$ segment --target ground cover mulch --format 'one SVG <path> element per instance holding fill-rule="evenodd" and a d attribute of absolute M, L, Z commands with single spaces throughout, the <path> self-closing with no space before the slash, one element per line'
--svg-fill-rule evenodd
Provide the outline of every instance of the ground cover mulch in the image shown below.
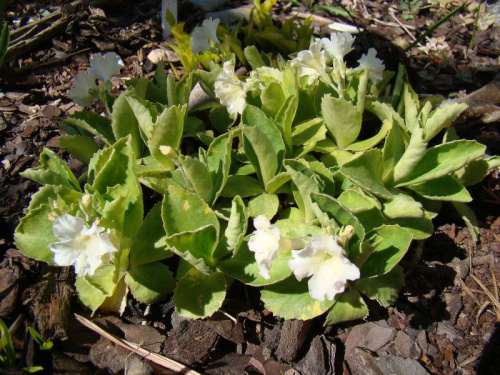
<path fill-rule="evenodd" d="M 149 306 L 130 300 L 123 317 L 97 314 L 91 319 L 112 334 L 138 344 L 143 348 L 181 362 L 193 369 L 206 374 L 468 374 L 496 374 L 500 365 L 500 305 L 498 294 L 500 247 L 500 180 L 496 169 L 479 184 L 470 189 L 475 201 L 470 205 L 478 217 L 480 228 L 479 241 L 475 243 L 464 223 L 446 205 L 435 222 L 436 232 L 424 242 L 415 243 L 403 261 L 406 283 L 395 305 L 387 310 L 371 303 L 369 319 L 324 328 L 320 318 L 313 321 L 286 321 L 273 316 L 260 305 L 258 291 L 234 283 L 222 311 L 210 319 L 200 321 L 186 320 L 175 313 L 172 300 Z M 115 84 L 123 89 L 126 78 L 152 75 L 155 67 L 146 57 L 151 50 L 164 47 L 158 21 L 159 1 L 145 0 L 51 2 L 30 0 L 26 1 L 6 1 L 6 19 L 22 43 L 10 53 L 0 71 L 0 192 L 0 318 L 18 327 L 13 336 L 20 358 L 27 365 L 42 365 L 46 374 L 168 373 L 93 332 L 76 321 L 73 313 L 90 316 L 77 302 L 73 288 L 74 276 L 70 268 L 55 268 L 30 260 L 17 251 L 13 242 L 13 232 L 38 185 L 21 177 L 19 172 L 37 165 L 39 155 L 45 146 L 57 151 L 58 122 L 80 108 L 66 97 L 72 78 L 87 67 L 90 53 L 114 51 L 121 55 L 125 66 Z M 460 2 L 454 0 L 423 4 L 415 14 L 404 13 L 398 1 L 367 1 L 355 2 L 354 16 L 345 18 L 323 11 L 279 2 L 272 10 L 277 25 L 292 14 L 314 15 L 314 24 L 319 33 L 327 31 L 325 19 L 355 24 L 365 30 L 358 38 L 352 58 L 353 64 L 368 47 L 375 47 L 389 69 L 396 70 L 399 63 L 404 63 L 416 91 L 421 95 L 465 97 L 471 108 L 457 122 L 457 129 L 462 136 L 485 143 L 489 155 L 499 155 L 500 81 L 496 76 L 500 71 L 500 31 L 493 25 L 487 27 L 488 15 L 478 14 L 485 29 L 474 32 L 475 12 L 462 11 L 439 27 L 429 39 L 406 54 L 402 51 L 416 38 Z M 53 340 L 56 346 L 49 352 L 39 352 L 27 332 L 27 326 L 35 327 L 45 340 Z M 180 17 L 191 27 L 204 18 L 203 11 L 185 3 L 180 9 Z M 81 163 L 61 153 L 76 173 L 82 169 Z M 23 35 L 29 24 L 41 19 L 36 31 Z M 337 5 L 327 0 L 315 5 Z M 231 2 L 234 8 L 246 2 Z"/>

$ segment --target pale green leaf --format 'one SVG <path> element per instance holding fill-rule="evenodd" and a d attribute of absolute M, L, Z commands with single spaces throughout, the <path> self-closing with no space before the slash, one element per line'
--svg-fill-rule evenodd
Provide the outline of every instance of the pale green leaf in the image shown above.
<path fill-rule="evenodd" d="M 142 156 L 145 147 L 139 129 L 139 124 L 135 115 L 126 98 L 128 93 L 124 92 L 114 101 L 111 117 L 111 126 L 115 139 L 119 139 L 130 134 L 131 136 L 131 145 L 137 157 Z"/>
<path fill-rule="evenodd" d="M 424 130 L 425 138 L 425 142 L 429 142 L 433 138 L 443 129 L 445 129 L 451 126 L 453 121 L 468 107 L 466 103 L 453 103 L 451 104 L 445 104 L 444 106 L 436 108 L 427 118 L 423 126 Z"/>
<path fill-rule="evenodd" d="M 252 164 L 255 168 L 260 179 L 265 186 L 275 176 L 279 169 L 278 158 L 275 150 L 269 138 L 262 131 L 255 127 L 245 127 L 243 130 L 243 142 L 245 153 Z"/>
<path fill-rule="evenodd" d="M 269 117 L 274 118 L 277 114 L 285 101 L 285 95 L 279 83 L 274 81 L 269 83 L 262 91 L 260 96 L 262 104 L 261 110 Z"/>
<path fill-rule="evenodd" d="M 387 307 L 395 303 L 398 297 L 399 291 L 405 284 L 405 280 L 403 268 L 398 265 L 396 265 L 391 271 L 384 275 L 372 278 L 366 278 L 355 281 L 355 286 L 357 290 L 371 299 L 376 299 L 382 306 Z"/>
<path fill-rule="evenodd" d="M 229 176 L 223 189 L 221 193 L 221 197 L 234 197 L 238 195 L 244 198 L 247 197 L 257 195 L 263 193 L 264 191 L 260 182 L 254 178 L 248 176 L 240 175 L 232 175 Z"/>
<path fill-rule="evenodd" d="M 230 217 L 228 223 L 227 227 L 224 234 L 226 239 L 227 247 L 230 252 L 238 251 L 243 241 L 248 225 L 248 216 L 245 205 L 242 199 L 238 195 L 232 201 Z"/>
<path fill-rule="evenodd" d="M 187 178 L 197 196 L 204 200 L 205 202 L 210 204 L 212 202 L 214 194 L 213 193 L 213 189 L 212 178 L 207 166 L 202 162 L 198 159 L 187 156 L 179 158 L 179 162 L 182 167 L 184 174 Z"/>
<path fill-rule="evenodd" d="M 53 235 L 52 228 L 53 223 L 49 219 L 49 215 L 52 211 L 49 206 L 43 205 L 38 208 L 32 209 L 27 215 L 21 219 L 19 224 L 15 232 L 15 243 L 18 249 L 26 255 L 35 259 L 53 264 L 54 253 L 49 250 L 49 245 L 59 240 Z"/>
<path fill-rule="evenodd" d="M 382 240 L 376 247 L 361 268 L 361 278 L 364 278 L 380 276 L 385 274 L 392 270 L 399 262 L 406 253 L 410 245 L 413 236 L 406 230 L 396 225 L 385 225 L 373 231 L 375 232 Z"/>
<path fill-rule="evenodd" d="M 333 305 L 334 301 L 327 300 L 321 301 L 312 298 L 309 293 L 307 280 L 297 281 L 293 275 L 281 282 L 265 287 L 261 294 L 261 299 L 264 303 L 266 309 L 270 310 L 273 314 L 281 317 L 285 319 L 295 319 L 308 320 L 321 315 Z"/>
<path fill-rule="evenodd" d="M 354 290 L 346 291 L 335 296 L 334 303 L 332 307 L 327 314 L 324 325 L 327 326 L 364 318 L 368 316 L 368 308 L 359 293 Z"/>
<path fill-rule="evenodd" d="M 476 184 L 482 181 L 488 172 L 491 167 L 489 165 L 489 161 L 484 159 L 478 159 L 472 161 L 462 168 L 454 172 L 454 176 L 459 182 L 463 186 L 471 186 Z"/>
<path fill-rule="evenodd" d="M 178 283 L 174 293 L 174 304 L 178 314 L 186 318 L 203 318 L 213 315 L 222 306 L 226 293 L 226 285 L 223 273 L 215 273 L 206 275 L 194 268 L 186 273 Z"/>
<path fill-rule="evenodd" d="M 281 129 L 286 146 L 289 151 L 292 149 L 292 125 L 296 114 L 298 109 L 299 100 L 297 95 L 288 96 L 276 115 L 275 119 L 277 126 Z"/>
<path fill-rule="evenodd" d="M 260 274 L 258 265 L 255 259 L 255 254 L 248 249 L 248 239 L 245 239 L 237 252 L 229 259 L 219 262 L 217 266 L 219 270 L 232 277 L 248 285 L 255 286 L 263 286 L 273 284 L 281 281 L 290 276 L 292 272 L 288 266 L 288 262 L 291 258 L 291 252 L 279 252 L 276 258 L 273 260 L 270 271 L 270 278 L 268 279 L 263 278 Z"/>
<path fill-rule="evenodd" d="M 265 193 L 253 198 L 249 202 L 248 207 L 249 211 L 249 215 L 254 218 L 260 215 L 264 215 L 270 220 L 275 216 L 278 210 L 279 206 L 279 200 L 277 195 L 273 194 L 267 194 Z"/>
<path fill-rule="evenodd" d="M 461 140 L 443 144 L 430 148 L 416 165 L 410 173 L 403 178 L 396 181 L 397 186 L 403 186 L 412 185 L 445 176 L 458 170 L 466 165 L 470 162 L 483 156 L 485 152 L 485 146 L 481 145 L 474 141 L 465 140 Z"/>
<path fill-rule="evenodd" d="M 84 130 L 100 138 L 108 145 L 113 144 L 115 140 L 110 121 L 106 118 L 94 112 L 86 111 L 79 112 L 75 112 L 60 123 L 63 125 L 68 125 L 76 127 Z"/>
<path fill-rule="evenodd" d="M 399 156 L 393 170 L 393 181 L 397 182 L 409 175 L 413 172 L 416 166 L 424 156 L 426 154 L 427 144 L 423 139 L 423 132 L 421 128 L 417 126 L 413 131 L 408 146 L 402 155 L 394 154 L 395 158 Z M 395 144 L 394 147 L 401 147 L 401 144 Z"/>
<path fill-rule="evenodd" d="M 466 224 L 471 234 L 473 240 L 477 243 L 479 232 L 479 228 L 477 219 L 475 214 L 473 210 L 469 206 L 464 203 L 460 202 L 452 202 L 454 207 Z"/>
<path fill-rule="evenodd" d="M 378 133 L 371 137 L 367 139 L 353 143 L 346 147 L 345 149 L 351 151 L 358 151 L 367 150 L 374 147 L 382 141 L 386 137 L 393 125 L 391 121 L 385 120 L 382 125 Z"/>
<path fill-rule="evenodd" d="M 321 109 L 326 126 L 330 133 L 333 137 L 337 145 L 340 149 L 344 149 L 356 140 L 359 134 L 361 129 L 362 115 L 357 110 L 355 106 L 350 102 L 342 98 L 335 98 L 328 94 L 323 97 L 321 104 Z"/>
<path fill-rule="evenodd" d="M 140 302 L 145 303 L 152 303 L 160 301 L 165 298 L 167 294 L 171 293 L 175 287 L 175 280 L 171 272 L 168 267 L 159 262 L 151 262 L 153 263 L 144 264 L 130 269 L 125 276 L 125 281 L 134 297 Z"/>
<path fill-rule="evenodd" d="M 207 151 L 207 155 L 206 159 L 208 168 L 212 177 L 213 191 L 214 195 L 213 200 L 214 201 L 219 197 L 227 181 L 231 164 L 231 152 L 233 137 L 234 133 L 230 132 L 215 139 L 210 145 Z"/>
<path fill-rule="evenodd" d="M 60 148 L 68 152 L 75 158 L 81 161 L 86 164 L 88 164 L 94 153 L 98 151 L 99 148 L 95 141 L 92 137 L 77 135 L 68 135 L 64 136 L 61 136 L 57 138 L 58 143 Z"/>
<path fill-rule="evenodd" d="M 65 186 L 76 191 L 81 191 L 78 181 L 66 163 L 54 152 L 48 148 L 44 148 L 43 152 L 40 155 L 40 159 L 39 159 L 41 166 L 34 168 L 32 168 L 20 173 L 24 177 L 46 186 L 47 184 Z"/>
<path fill-rule="evenodd" d="M 363 151 L 342 165 L 340 172 L 346 177 L 354 183 L 358 185 L 365 190 L 373 194 L 386 199 L 390 198 L 392 195 L 390 191 L 385 187 L 382 181 L 383 167 L 382 153 L 378 150 L 375 149 L 367 151 Z"/>
<path fill-rule="evenodd" d="M 395 192 L 393 198 L 387 201 L 383 205 L 383 212 L 385 216 L 391 219 L 399 218 L 403 217 L 412 218 L 422 218 L 424 215 L 424 211 L 422 205 L 409 195 L 405 193 L 401 192 Z"/>
<path fill-rule="evenodd" d="M 407 188 L 428 199 L 433 200 L 445 201 L 466 202 L 472 201 L 472 198 L 468 192 L 457 179 L 451 176 L 444 176 L 439 178 L 420 183 L 421 184 L 409 185 Z"/>

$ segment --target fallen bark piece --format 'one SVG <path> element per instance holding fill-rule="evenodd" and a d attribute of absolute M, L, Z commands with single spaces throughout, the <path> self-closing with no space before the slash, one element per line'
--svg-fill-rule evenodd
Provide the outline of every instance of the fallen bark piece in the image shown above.
<path fill-rule="evenodd" d="M 359 347 L 355 347 L 351 349 L 351 354 L 347 360 L 348 365 L 352 375 L 384 375 L 382 371 L 375 362 L 375 358 L 370 353 L 368 350 Z"/>
<path fill-rule="evenodd" d="M 297 362 L 293 367 L 303 375 L 323 374 L 328 375 L 333 375 L 334 373 L 335 364 L 336 346 L 330 342 L 323 336 L 316 336 L 312 341 L 308 350 L 304 357 Z"/>
<path fill-rule="evenodd" d="M 396 335 L 396 329 L 389 326 L 386 321 L 379 321 L 377 322 L 369 322 L 355 326 L 349 334 L 345 344 L 346 348 L 345 355 L 347 359 L 351 356 L 351 351 L 355 346 L 365 348 L 373 352 L 377 352 L 381 348 L 393 340 Z"/>
<path fill-rule="evenodd" d="M 219 360 L 208 365 L 205 369 L 204 374 L 209 375 L 238 375 L 245 374 L 246 367 L 250 366 L 249 362 L 251 357 L 250 355 L 243 355 L 235 353 L 231 353 L 226 355 Z"/>
<path fill-rule="evenodd" d="M 209 358 L 211 353 L 215 348 L 219 340 L 219 336 L 214 330 L 210 328 L 207 322 L 195 320 L 188 320 L 180 323 L 178 327 L 170 332 L 165 344 L 164 353 L 187 365 L 202 365 L 206 363 Z"/>
<path fill-rule="evenodd" d="M 276 353 L 277 359 L 284 362 L 291 362 L 296 358 L 307 336 L 309 330 L 312 324 L 311 320 L 306 321 L 298 320 L 285 320 L 281 333 L 281 335 Z"/>
<path fill-rule="evenodd" d="M 388 355 L 383 357 L 375 358 L 375 362 L 376 364 L 382 372 L 383 375 L 403 374 L 422 375 L 427 375 L 429 374 L 421 364 L 417 361 L 413 359 L 407 358 L 403 358 L 391 355 Z"/>

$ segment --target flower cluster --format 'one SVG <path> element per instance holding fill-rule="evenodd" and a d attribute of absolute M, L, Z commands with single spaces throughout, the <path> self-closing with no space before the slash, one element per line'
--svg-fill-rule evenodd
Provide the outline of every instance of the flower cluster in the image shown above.
<path fill-rule="evenodd" d="M 271 224 L 269 220 L 263 215 L 258 215 L 253 222 L 256 229 L 251 236 L 248 245 L 250 250 L 255 253 L 255 257 L 262 277 L 269 279 L 272 260 L 276 258 L 279 252 L 291 251 L 293 258 L 289 260 L 288 265 L 295 276 L 300 281 L 309 276 L 308 287 L 311 297 L 320 301 L 325 301 L 325 295 L 328 300 L 333 300 L 336 295 L 343 292 L 348 280 L 356 280 L 360 278 L 360 269 L 344 256 L 341 243 L 345 243 L 345 239 L 338 236 L 324 235 L 318 238 L 312 238 L 308 242 L 298 239 L 289 240 L 281 237 L 279 229 Z M 352 235 L 352 231 L 344 230 L 344 232 Z"/>
<path fill-rule="evenodd" d="M 55 220 L 53 224 L 53 233 L 60 241 L 49 244 L 49 248 L 54 254 L 54 261 L 56 265 L 63 266 L 74 266 L 76 275 L 80 277 L 93 276 L 97 268 L 105 262 L 109 262 L 111 254 L 119 250 L 112 243 L 108 232 L 102 227 L 98 226 L 94 223 L 90 228 L 86 227 L 82 218 L 65 214 Z"/>
<path fill-rule="evenodd" d="M 119 73 L 124 64 L 120 57 L 115 52 L 111 52 L 104 55 L 100 54 L 95 54 L 90 60 L 90 67 L 84 72 L 79 73 L 74 80 L 71 88 L 68 93 L 68 97 L 81 106 L 85 107 L 98 100 L 98 96 L 91 91 L 97 91 L 100 86 L 95 82 L 99 81 L 105 84 L 115 75 Z"/>

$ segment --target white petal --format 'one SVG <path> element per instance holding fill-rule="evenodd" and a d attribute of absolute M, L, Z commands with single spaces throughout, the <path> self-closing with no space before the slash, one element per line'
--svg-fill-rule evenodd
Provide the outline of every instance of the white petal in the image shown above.
<path fill-rule="evenodd" d="M 124 65 L 122 59 L 117 54 L 113 52 L 109 52 L 104 55 L 100 54 L 96 54 L 91 58 L 90 63 L 90 67 L 88 71 L 93 73 L 99 79 L 103 81 L 107 81 L 119 73 L 121 69 Z"/>
<path fill-rule="evenodd" d="M 336 59 L 339 61 L 343 61 L 344 57 L 348 53 L 353 49 L 352 46 L 354 42 L 355 38 L 349 33 L 332 33 L 330 39 L 326 38 L 321 39 L 321 43 L 324 49 L 327 56 L 332 59 Z"/>
<path fill-rule="evenodd" d="M 53 232 L 56 237 L 61 241 L 67 241 L 75 239 L 80 233 L 84 228 L 84 223 L 83 219 L 68 214 L 64 214 L 64 215 L 56 219 L 53 224 Z"/>
<path fill-rule="evenodd" d="M 86 107 L 96 101 L 97 99 L 89 94 L 89 90 L 96 87 L 95 81 L 97 77 L 93 72 L 80 72 L 73 80 L 72 86 L 68 92 L 68 97 L 76 103 L 84 107 Z"/>
<path fill-rule="evenodd" d="M 223 70 L 218 76 L 214 85 L 216 97 L 220 99 L 221 104 L 226 106 L 231 115 L 235 116 L 242 113 L 246 105 L 246 91 L 248 90 L 248 86 L 243 82 L 239 80 L 235 73 L 231 61 L 226 61 L 223 66 Z"/>
<path fill-rule="evenodd" d="M 216 31 L 220 20 L 210 18 L 203 21 L 202 26 L 196 26 L 191 37 L 191 47 L 194 54 L 207 50 L 211 49 L 210 41 L 217 45 L 219 42 Z"/>
<path fill-rule="evenodd" d="M 289 266 L 296 278 L 300 281 L 304 278 L 313 275 L 318 269 L 321 264 L 326 260 L 327 260 L 328 256 L 325 252 L 318 252 L 313 246 L 309 245 L 304 248 L 304 249 L 296 251 L 294 249 L 292 252 L 292 259 L 288 263 Z"/>
<path fill-rule="evenodd" d="M 358 60 L 359 66 L 354 70 L 360 70 L 365 69 L 368 71 L 369 77 L 374 83 L 381 81 L 383 77 L 383 72 L 385 67 L 381 59 L 376 58 L 376 50 L 373 48 L 369 48 L 367 55 L 363 54 L 359 61 Z"/>
<path fill-rule="evenodd" d="M 49 248 L 54 254 L 54 264 L 61 266 L 70 266 L 74 264 L 80 253 L 77 249 L 72 248 L 72 241 L 65 241 L 63 242 L 50 243 Z"/>
<path fill-rule="evenodd" d="M 255 228 L 258 229 L 266 229 L 272 226 L 268 218 L 264 215 L 259 215 L 254 219 L 253 223 Z"/>
<path fill-rule="evenodd" d="M 351 34 L 358 34 L 363 31 L 363 28 L 359 28 L 355 26 L 350 25 L 337 22 L 334 22 L 328 25 L 328 26 L 331 30 L 339 32 L 347 32 Z"/>

